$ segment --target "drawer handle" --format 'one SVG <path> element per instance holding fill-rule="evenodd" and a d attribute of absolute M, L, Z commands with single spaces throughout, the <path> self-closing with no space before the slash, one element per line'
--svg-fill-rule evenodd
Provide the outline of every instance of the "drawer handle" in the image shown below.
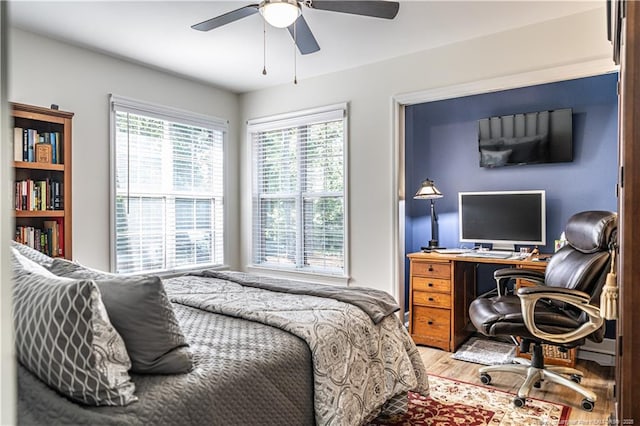
<path fill-rule="evenodd" d="M 434 270 L 432 265 L 429 265 L 428 271 L 432 272 Z"/>
<path fill-rule="evenodd" d="M 429 301 L 433 302 L 434 300 L 434 298 L 430 297 L 429 296 L 428 301 Z"/>
<path fill-rule="evenodd" d="M 428 321 L 427 324 L 429 325 L 433 325 L 433 321 Z"/>
<path fill-rule="evenodd" d="M 426 285 L 428 285 L 428 287 L 433 287 L 433 283 L 430 282 Z"/>

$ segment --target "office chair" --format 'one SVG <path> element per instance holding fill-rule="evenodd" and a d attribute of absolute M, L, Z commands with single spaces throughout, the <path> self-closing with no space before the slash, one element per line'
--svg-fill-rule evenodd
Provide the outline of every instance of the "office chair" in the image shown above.
<path fill-rule="evenodd" d="M 515 364 L 487 366 L 479 369 L 481 381 L 485 384 L 491 383 L 490 372 L 505 372 L 523 375 L 525 379 L 513 401 L 515 407 L 522 407 L 532 387 L 539 388 L 543 379 L 573 389 L 584 397 L 581 405 L 584 410 L 591 411 L 596 403 L 596 395 L 579 384 L 584 375 L 577 369 L 560 366 L 545 366 L 541 344 L 555 345 L 562 351 L 584 344 L 586 338 L 600 343 L 604 335 L 604 321 L 600 314 L 600 295 L 610 268 L 617 237 L 617 213 L 602 211 L 589 211 L 576 214 L 569 219 L 565 232 L 568 244 L 552 256 L 544 273 L 523 269 L 510 268 L 497 270 L 494 275 L 497 284 L 498 296 L 479 298 L 470 303 L 469 313 L 471 320 L 479 332 L 488 336 L 514 336 L 520 337 L 520 349 L 527 354 L 533 346 L 531 360 L 516 357 Z M 519 288 L 515 293 L 507 291 L 507 284 L 512 277 L 535 282 L 536 286 Z"/>

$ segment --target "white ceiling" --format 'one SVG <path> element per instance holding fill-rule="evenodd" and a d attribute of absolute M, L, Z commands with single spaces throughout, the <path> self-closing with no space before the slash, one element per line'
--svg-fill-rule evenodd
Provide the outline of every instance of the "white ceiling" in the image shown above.
<path fill-rule="evenodd" d="M 293 42 L 287 30 L 267 26 L 266 61 L 268 75 L 262 75 L 263 61 L 263 27 L 261 15 L 257 14 L 205 33 L 190 29 L 191 25 L 258 1 L 196 1 L 17 1 L 9 3 L 9 23 L 15 27 L 208 83 L 237 92 L 245 92 L 292 81 L 294 71 Z M 303 13 L 321 48 L 317 53 L 297 57 L 298 80 L 380 61 L 431 48 L 577 13 L 604 7 L 605 1 L 515 1 L 402 1 L 398 15 L 393 21 L 303 8 Z"/>

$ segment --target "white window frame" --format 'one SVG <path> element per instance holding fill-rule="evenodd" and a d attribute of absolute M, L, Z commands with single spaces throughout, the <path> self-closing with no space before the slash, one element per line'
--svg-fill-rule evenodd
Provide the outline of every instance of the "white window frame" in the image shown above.
<path fill-rule="evenodd" d="M 349 141 L 348 104 L 347 102 L 282 114 L 248 120 L 246 138 L 248 142 L 249 162 L 251 169 L 251 218 L 249 230 L 249 264 L 245 267 L 249 271 L 269 275 L 335 285 L 348 285 L 350 277 L 349 272 L 349 224 L 348 163 Z M 254 212 L 258 175 L 255 167 L 256 163 L 253 137 L 254 133 L 311 124 L 322 121 L 327 121 L 341 117 L 344 123 L 343 144 L 343 181 L 344 231 L 343 242 L 344 246 L 343 261 L 344 266 L 341 274 L 318 270 L 305 270 L 284 266 L 254 264 L 255 245 L 254 237 L 255 221 Z M 299 217 L 303 214 L 302 209 L 298 210 Z M 302 238 L 301 234 L 296 238 Z M 299 227 L 303 226 L 301 221 Z"/>
<path fill-rule="evenodd" d="M 222 197 L 223 201 L 223 264 L 210 264 L 156 271 L 152 273 L 162 276 L 169 276 L 188 271 L 207 269 L 229 269 L 226 263 L 228 259 L 228 211 L 227 207 L 228 197 L 227 172 L 228 174 L 227 145 L 229 130 L 229 124 L 228 120 L 223 119 L 154 103 L 138 100 L 113 94 L 109 95 L 109 115 L 110 119 L 109 128 L 110 154 L 110 270 L 115 272 L 116 264 L 116 154 L 116 111 L 127 112 L 196 126 L 209 127 L 222 131 L 222 153 L 223 171 L 222 175 L 223 181 L 222 185 L 223 191 Z M 142 271 L 133 274 L 144 274 L 149 272 Z"/>

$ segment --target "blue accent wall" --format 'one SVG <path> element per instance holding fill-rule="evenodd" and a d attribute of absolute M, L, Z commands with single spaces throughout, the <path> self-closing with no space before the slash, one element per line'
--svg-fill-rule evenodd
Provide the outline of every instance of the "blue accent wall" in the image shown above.
<path fill-rule="evenodd" d="M 553 252 L 553 243 L 560 235 L 568 218 L 575 213 L 584 210 L 616 210 L 617 154 L 617 73 L 426 103 L 406 107 L 406 163 L 405 248 L 406 253 L 419 251 L 421 246 L 427 245 L 431 235 L 428 200 L 414 200 L 413 195 L 424 178 L 431 178 L 445 197 L 435 200 L 439 223 L 439 239 L 441 247 L 460 247 L 458 227 L 458 191 L 516 190 L 533 190 L 542 189 L 546 191 L 546 231 L 547 245 L 539 249 L 544 252 Z M 557 109 L 573 108 L 573 161 L 565 163 L 536 164 L 488 169 L 479 167 L 478 136 L 478 120 L 488 117 Z M 492 287 L 492 283 L 482 282 L 482 287 Z M 408 291 L 408 266 L 407 275 L 405 291 Z"/>

